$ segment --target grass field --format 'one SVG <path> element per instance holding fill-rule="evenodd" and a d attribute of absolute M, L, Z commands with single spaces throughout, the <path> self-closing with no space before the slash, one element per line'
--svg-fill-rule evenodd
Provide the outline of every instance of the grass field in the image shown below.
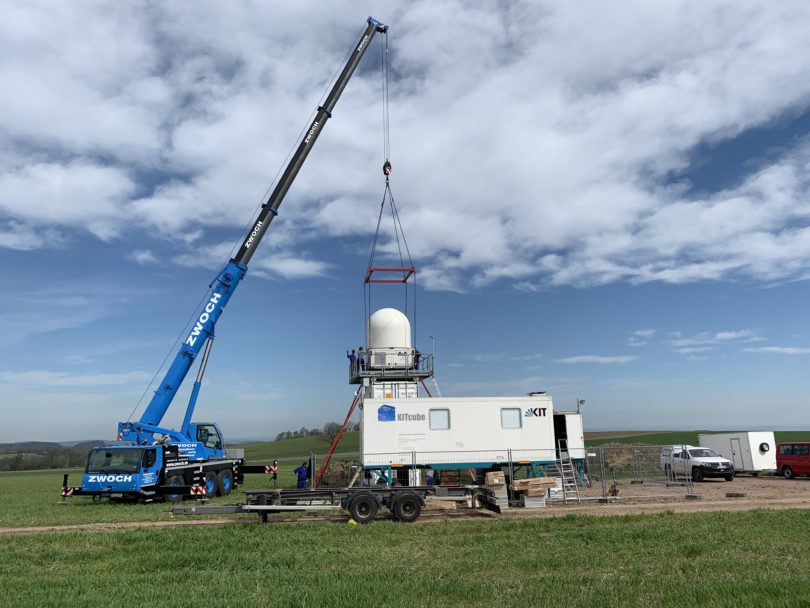
<path fill-rule="evenodd" d="M 330 444 L 320 437 L 312 436 L 308 437 L 269 442 L 262 442 L 234 445 L 233 447 L 245 449 L 245 457 L 250 462 L 268 462 L 274 459 L 284 460 L 301 459 L 307 457 L 311 453 L 322 455 L 328 451 Z M 359 451 L 359 432 L 344 433 L 336 453 L 355 452 Z"/>
<path fill-rule="evenodd" d="M 106 500 L 94 503 L 89 497 L 73 497 L 62 503 L 60 495 L 62 471 L 33 471 L 29 472 L 0 472 L 0 527 L 15 527 L 141 521 L 167 521 L 174 518 L 169 512 L 170 505 L 163 503 L 150 504 L 112 503 Z M 241 491 L 245 489 L 258 489 L 272 487 L 269 476 L 259 475 L 246 476 L 246 484 L 228 497 L 212 498 L 208 504 L 225 504 L 236 503 L 242 500 Z M 295 487 L 295 478 L 291 467 L 280 466 L 278 487 Z M 79 485 L 81 481 L 81 470 L 69 471 L 71 485 Z"/>
<path fill-rule="evenodd" d="M 3 582 L 1 606 L 199 606 L 384 606 L 388 608 L 426 606 L 793 606 L 810 604 L 810 564 L 804 557 L 810 538 L 810 511 L 755 511 L 751 512 L 610 517 L 569 516 L 552 519 L 496 520 L 406 525 L 381 521 L 368 526 L 319 523 L 222 526 L 103 532 L 63 532 L 1 538 L 0 578 Z"/>

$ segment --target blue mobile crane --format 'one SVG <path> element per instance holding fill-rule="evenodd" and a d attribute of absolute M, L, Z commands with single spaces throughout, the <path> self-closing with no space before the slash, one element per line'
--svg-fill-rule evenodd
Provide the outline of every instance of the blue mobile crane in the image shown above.
<path fill-rule="evenodd" d="M 315 116 L 269 198 L 262 206 L 257 217 L 234 257 L 230 259 L 211 284 L 208 296 L 187 336 L 180 346 L 173 361 L 139 420 L 118 423 L 118 442 L 93 448 L 89 454 L 81 487 L 70 487 L 65 474 L 62 489 L 62 496 L 87 495 L 99 498 L 152 500 L 161 496 L 173 502 L 184 495 L 227 495 L 243 481 L 243 475 L 255 468 L 265 472 L 265 467 L 248 467 L 240 454 L 225 450 L 223 436 L 217 423 L 191 422 L 214 337 L 215 325 L 247 270 L 247 265 L 272 221 L 278 215 L 279 207 L 328 119 L 345 87 L 377 32 L 386 33 L 388 27 L 369 16 L 365 28 L 325 101 L 317 110 Z M 202 351 L 202 357 L 181 428 L 177 430 L 160 426 L 162 421 L 193 364 Z"/>

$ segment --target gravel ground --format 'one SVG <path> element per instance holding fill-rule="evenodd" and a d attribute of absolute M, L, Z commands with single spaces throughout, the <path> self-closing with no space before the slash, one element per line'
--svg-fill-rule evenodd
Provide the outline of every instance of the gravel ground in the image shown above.
<path fill-rule="evenodd" d="M 692 497 L 687 497 L 688 490 L 686 486 L 667 487 L 665 483 L 650 482 L 642 484 L 619 483 L 619 496 L 604 504 L 597 500 L 601 493 L 601 484 L 596 484 L 591 488 L 582 492 L 581 496 L 586 499 L 579 503 L 573 502 L 566 504 L 554 502 L 545 508 L 533 509 L 509 509 L 506 515 L 510 517 L 522 517 L 529 516 L 550 517 L 561 516 L 572 513 L 600 515 L 620 515 L 663 512 L 735 511 L 759 509 L 781 509 L 810 508 L 810 478 L 801 478 L 790 480 L 772 476 L 738 476 L 731 482 L 720 480 L 709 480 L 692 484 Z M 744 496 L 727 496 L 727 492 Z"/>

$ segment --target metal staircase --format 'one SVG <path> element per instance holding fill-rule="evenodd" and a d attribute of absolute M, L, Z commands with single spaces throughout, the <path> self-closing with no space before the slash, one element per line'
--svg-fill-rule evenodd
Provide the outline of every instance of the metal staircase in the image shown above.
<path fill-rule="evenodd" d="M 579 491 L 579 475 L 571 460 L 567 445 L 567 439 L 559 439 L 557 443 L 558 455 L 556 466 L 561 479 L 563 500 L 566 504 L 571 501 L 581 502 Z"/>

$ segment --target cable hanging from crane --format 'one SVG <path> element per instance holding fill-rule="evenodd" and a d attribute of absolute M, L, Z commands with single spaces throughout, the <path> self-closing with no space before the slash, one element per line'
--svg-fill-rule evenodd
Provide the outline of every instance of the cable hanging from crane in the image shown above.
<path fill-rule="evenodd" d="M 410 306 L 413 323 L 413 335 L 416 335 L 416 272 L 390 185 L 390 177 L 392 170 L 390 147 L 390 114 L 389 103 L 388 34 L 386 31 L 381 49 L 383 152 L 383 173 L 385 177 L 385 185 L 380 207 L 364 283 L 364 317 L 366 337 L 368 343 L 368 321 L 371 311 L 371 285 L 375 283 L 401 283 L 404 287 L 404 315 L 408 315 L 409 299 L 413 299 Z M 400 267 L 375 266 L 374 262 L 380 237 L 383 216 L 387 202 L 390 209 L 393 228 L 393 240 L 396 244 L 396 251 L 400 263 Z M 399 275 L 395 278 L 375 278 L 375 273 L 379 274 L 386 273 L 386 276 Z M 409 298 L 408 282 L 413 281 L 412 297 Z"/>

